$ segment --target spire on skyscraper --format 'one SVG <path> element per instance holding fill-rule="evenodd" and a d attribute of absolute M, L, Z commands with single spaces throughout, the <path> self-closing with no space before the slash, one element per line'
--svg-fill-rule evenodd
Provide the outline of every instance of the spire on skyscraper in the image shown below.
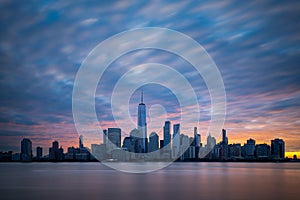
<path fill-rule="evenodd" d="M 141 103 L 143 103 L 143 88 L 141 91 Z"/>
<path fill-rule="evenodd" d="M 143 90 L 141 90 L 141 102 L 138 107 L 138 129 L 141 133 L 142 137 L 142 145 L 140 151 L 137 152 L 147 153 L 147 146 L 148 142 L 147 137 L 147 131 L 146 114 L 146 106 L 143 102 Z"/>

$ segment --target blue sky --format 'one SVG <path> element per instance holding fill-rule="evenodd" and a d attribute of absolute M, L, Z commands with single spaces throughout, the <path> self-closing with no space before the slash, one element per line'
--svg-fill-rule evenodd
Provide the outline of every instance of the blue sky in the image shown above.
<path fill-rule="evenodd" d="M 31 138 L 35 146 L 40 145 L 48 149 L 52 140 L 57 139 L 64 147 L 77 144 L 78 135 L 75 130 L 72 113 L 72 92 L 75 76 L 83 60 L 96 45 L 114 34 L 134 28 L 153 27 L 162 27 L 179 31 L 191 37 L 204 47 L 218 67 L 223 78 L 227 96 L 227 115 L 224 127 L 228 130 L 229 141 L 242 143 L 251 136 L 261 142 L 267 142 L 276 137 L 284 138 L 288 151 L 300 151 L 300 55 L 300 3 L 296 1 L 261 1 L 257 2 L 237 1 L 98 1 L 25 1 L 0 1 L 0 7 L 0 63 L 1 67 L 0 82 L 1 95 L 0 100 L 0 150 L 10 150 L 19 151 L 20 142 L 23 137 Z M 200 75 L 194 73 L 188 63 L 176 55 L 156 50 L 141 50 L 124 55 L 111 64 L 97 90 L 96 99 L 96 109 L 99 121 L 104 126 L 113 126 L 110 107 L 110 97 L 114 85 L 121 76 L 134 65 L 150 62 L 160 63 L 171 66 L 186 76 L 195 89 L 201 107 L 203 127 L 199 124 L 200 134 L 206 135 L 204 126 L 209 120 L 210 98 L 205 84 Z M 176 121 L 178 102 L 169 89 L 156 85 L 149 85 L 144 87 L 147 106 L 162 104 L 170 119 Z M 133 119 L 136 115 L 136 107 L 139 102 L 139 91 L 135 91 L 131 99 L 130 109 Z M 153 128 L 158 132 L 161 124 Z"/>

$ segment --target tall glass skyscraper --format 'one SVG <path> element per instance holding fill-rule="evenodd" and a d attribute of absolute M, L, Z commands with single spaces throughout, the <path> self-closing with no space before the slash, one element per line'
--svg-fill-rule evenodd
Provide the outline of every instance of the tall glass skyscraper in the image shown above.
<path fill-rule="evenodd" d="M 164 146 L 166 146 L 171 143 L 171 139 L 170 128 L 171 124 L 170 121 L 165 121 L 165 124 L 163 129 L 164 141 Z"/>
<path fill-rule="evenodd" d="M 147 151 L 147 142 L 148 144 L 147 137 L 147 131 L 146 114 L 146 106 L 143 102 L 143 90 L 141 93 L 141 102 L 138 107 L 138 130 L 140 131 L 142 140 L 141 151 L 142 153 L 146 153 Z"/>
<path fill-rule="evenodd" d="M 32 143 L 30 139 L 24 138 L 21 142 L 21 160 L 26 161 L 30 161 L 32 158 Z"/>

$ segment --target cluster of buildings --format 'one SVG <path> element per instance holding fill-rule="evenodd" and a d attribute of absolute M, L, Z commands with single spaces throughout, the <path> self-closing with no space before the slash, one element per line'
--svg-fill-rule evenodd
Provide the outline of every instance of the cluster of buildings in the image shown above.
<path fill-rule="evenodd" d="M 103 161 L 107 160 L 128 161 L 149 160 L 154 160 L 158 161 L 163 160 L 175 160 L 182 161 L 203 160 L 226 161 L 251 160 L 269 161 L 272 160 L 285 160 L 285 144 L 283 140 L 278 138 L 271 140 L 271 145 L 267 144 L 256 144 L 256 140 L 249 138 L 245 144 L 241 145 L 240 143 L 234 144 L 229 144 L 225 129 L 222 130 L 222 140 L 218 143 L 216 143 L 216 139 L 209 134 L 205 146 L 201 142 L 201 135 L 197 133 L 197 127 L 194 127 L 194 133 L 193 138 L 180 133 L 180 124 L 173 124 L 173 135 L 170 134 L 170 121 L 166 121 L 164 128 L 164 139 L 160 141 L 157 133 L 152 132 L 149 137 L 149 141 L 146 137 L 146 150 L 143 149 L 143 137 L 137 137 L 137 135 L 141 134 L 138 129 L 132 130 L 129 137 L 125 137 L 122 144 L 121 141 L 121 129 L 117 128 L 110 128 L 103 131 L 103 144 L 92 144 L 91 148 L 93 156 L 97 159 Z"/>
<path fill-rule="evenodd" d="M 43 156 L 43 148 L 38 146 L 36 149 L 36 156 L 33 157 L 32 148 L 32 143 L 30 139 L 24 138 L 21 142 L 21 153 L 8 152 L 0 153 L 0 161 L 91 161 L 95 160 L 106 161 L 138 161 L 142 160 L 149 161 L 164 161 L 168 160 L 189 161 L 205 160 L 220 161 L 259 160 L 257 161 L 285 160 L 285 144 L 283 140 L 278 138 L 271 141 L 271 145 L 265 144 L 256 144 L 256 141 L 250 138 L 245 144 L 228 144 L 228 139 L 226 135 L 226 130 L 222 129 L 222 140 L 216 144 L 216 139 L 210 135 L 208 135 L 205 146 L 201 142 L 201 135 L 197 133 L 197 127 L 194 128 L 194 137 L 189 137 L 180 133 L 180 124 L 173 124 L 173 135 L 169 134 L 170 126 L 170 122 L 166 120 L 164 128 L 164 135 L 168 141 L 159 140 L 159 136 L 154 132 L 150 133 L 149 140 L 146 138 L 146 149 L 143 149 L 143 138 L 138 137 L 139 131 L 136 129 L 132 130 L 129 137 L 125 137 L 121 144 L 121 129 L 117 128 L 109 128 L 103 132 L 103 144 L 92 144 L 90 149 L 83 146 L 83 136 L 79 137 L 79 148 L 72 147 L 68 147 L 66 154 L 63 148 L 59 146 L 58 141 L 53 141 L 52 145 L 49 149 L 49 154 Z"/>
<path fill-rule="evenodd" d="M 122 143 L 121 138 L 121 128 L 109 128 L 103 131 L 103 144 L 91 144 L 91 150 L 84 146 L 82 136 L 79 137 L 79 148 L 69 147 L 65 154 L 63 148 L 59 146 L 58 141 L 54 141 L 49 149 L 49 154 L 43 157 L 43 147 L 37 147 L 35 158 L 32 154 L 32 143 L 30 139 L 24 138 L 21 142 L 21 153 L 14 153 L 10 152 L 0 153 L 0 160 L 27 161 L 37 160 L 40 161 L 46 160 L 53 161 L 89 161 L 93 160 L 108 161 L 138 161 L 143 160 L 148 161 L 152 160 L 156 161 L 177 160 L 181 161 L 192 160 L 216 160 L 220 161 L 237 160 L 283 160 L 285 157 L 285 144 L 283 140 L 278 138 L 271 141 L 271 145 L 265 144 L 256 144 L 255 140 L 250 138 L 244 145 L 238 144 L 229 144 L 225 129 L 222 130 L 222 141 L 216 144 L 216 139 L 209 134 L 205 146 L 201 141 L 201 136 L 195 126 L 192 138 L 186 135 L 180 133 L 180 124 L 173 124 L 173 135 L 171 132 L 171 121 L 165 121 L 163 129 L 163 138 L 161 141 L 158 134 L 153 132 L 147 137 L 146 106 L 143 102 L 143 92 L 141 95 L 141 102 L 138 106 L 138 115 L 137 128 L 131 131 L 129 136 L 125 137 Z"/>
<path fill-rule="evenodd" d="M 21 141 L 21 152 L 19 153 L 13 153 L 12 151 L 0 153 L 0 161 L 88 161 L 93 160 L 93 159 L 88 148 L 83 146 L 83 139 L 81 135 L 79 138 L 79 147 L 77 148 L 73 147 L 68 147 L 67 152 L 68 153 L 64 153 L 64 149 L 61 147 L 59 147 L 59 142 L 57 141 L 53 141 L 52 143 L 52 147 L 49 148 L 49 154 L 45 155 L 43 155 L 43 148 L 39 146 L 37 147 L 36 148 L 36 156 L 33 156 L 32 143 L 31 139 L 25 138 Z"/>
<path fill-rule="evenodd" d="M 197 127 L 194 127 L 194 132 L 192 137 L 180 133 L 180 124 L 173 124 L 173 134 L 171 134 L 171 121 L 166 121 L 163 128 L 163 139 L 159 141 L 159 137 L 157 133 L 153 132 L 147 138 L 146 106 L 143 102 L 143 92 L 141 95 L 141 102 L 138 106 L 138 115 L 137 128 L 131 131 L 129 136 L 124 138 L 123 143 L 121 143 L 121 129 L 117 128 L 109 128 L 103 131 L 103 144 L 91 144 L 92 154 L 99 160 L 113 160 L 124 161 L 147 160 L 197 160 L 201 159 L 212 160 L 219 160 L 223 161 L 230 160 L 251 160 L 255 159 L 262 160 L 281 160 L 285 158 L 285 145 L 283 139 L 275 139 L 271 141 L 271 146 L 267 144 L 256 144 L 254 139 L 249 139 L 243 146 L 240 144 L 228 144 L 228 139 L 226 135 L 226 130 L 222 129 L 222 141 L 217 144 L 215 138 L 208 134 L 206 145 L 204 147 L 201 141 L 201 136 L 197 131 Z"/>

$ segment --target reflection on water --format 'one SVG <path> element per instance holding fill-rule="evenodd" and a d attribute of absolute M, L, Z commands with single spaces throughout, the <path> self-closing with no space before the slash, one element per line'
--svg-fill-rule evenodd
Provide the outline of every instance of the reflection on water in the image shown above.
<path fill-rule="evenodd" d="M 154 172 L 146 174 L 132 174 L 124 173 L 110 169 L 98 163 L 0 163 L 0 193 L 1 199 L 40 199 L 44 200 L 53 199 L 141 199 L 145 200 L 150 199 L 156 200 L 163 199 L 167 200 L 172 199 L 279 199 L 299 199 L 300 195 L 299 185 L 300 183 L 300 163 L 175 163 L 164 169 Z"/>

